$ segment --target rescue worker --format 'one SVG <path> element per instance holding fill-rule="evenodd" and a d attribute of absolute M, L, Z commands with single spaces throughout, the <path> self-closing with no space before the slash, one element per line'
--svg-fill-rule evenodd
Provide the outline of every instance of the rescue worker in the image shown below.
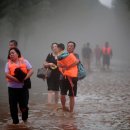
<path fill-rule="evenodd" d="M 111 47 L 110 47 L 108 42 L 106 42 L 104 47 L 102 49 L 103 65 L 103 69 L 105 70 L 105 67 L 106 65 L 108 70 L 110 66 L 110 58 L 111 60 L 113 53 L 112 55 L 112 51 Z"/>

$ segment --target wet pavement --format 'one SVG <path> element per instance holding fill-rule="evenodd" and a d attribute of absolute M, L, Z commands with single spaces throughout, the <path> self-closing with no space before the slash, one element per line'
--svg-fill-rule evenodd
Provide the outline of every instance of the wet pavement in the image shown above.
<path fill-rule="evenodd" d="M 66 112 L 62 112 L 60 104 L 60 101 L 58 109 L 54 112 L 54 106 L 48 106 L 46 103 L 47 93 L 41 90 L 37 92 L 32 92 L 30 99 L 29 119 L 26 125 L 21 123 L 19 126 L 13 126 L 9 125 L 11 121 L 9 113 L 5 111 L 5 114 L 3 109 L 4 105 L 2 105 L 1 109 L 3 112 L 3 114 L 0 118 L 0 128 L 3 130 L 59 130 L 130 130 L 130 66 L 115 66 L 113 65 L 110 71 L 104 71 L 93 68 L 93 71 L 83 80 L 78 82 L 78 93 L 76 98 L 75 111 L 73 114 Z"/>

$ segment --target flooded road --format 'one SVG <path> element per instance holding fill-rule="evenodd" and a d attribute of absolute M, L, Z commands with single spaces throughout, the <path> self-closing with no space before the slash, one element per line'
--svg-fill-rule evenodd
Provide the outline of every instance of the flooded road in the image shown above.
<path fill-rule="evenodd" d="M 7 106 L 8 106 L 6 103 L 2 102 L 3 103 L 0 108 L 1 109 L 0 120 L 0 128 L 3 130 L 59 130 L 130 130 L 130 66 L 118 65 L 113 65 L 110 71 L 104 71 L 93 68 L 93 71 L 83 80 L 78 82 L 78 93 L 76 99 L 75 110 L 74 114 L 70 114 L 67 112 L 62 113 L 61 107 L 59 101 L 59 108 L 54 112 L 54 106 L 49 106 L 46 104 L 47 96 L 47 92 L 43 91 L 43 88 L 39 89 L 38 92 L 33 91 L 33 88 L 30 92 L 31 95 L 30 100 L 30 107 L 28 123 L 27 123 L 25 128 L 24 126 L 10 127 L 8 125 L 11 121 Z M 6 106 L 6 109 L 3 108 Z"/>

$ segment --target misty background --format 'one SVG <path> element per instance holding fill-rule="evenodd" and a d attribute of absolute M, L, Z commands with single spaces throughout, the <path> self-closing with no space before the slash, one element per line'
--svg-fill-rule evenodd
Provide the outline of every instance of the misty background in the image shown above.
<path fill-rule="evenodd" d="M 130 66 L 130 4 L 129 0 L 113 0 L 108 7 L 106 6 L 98 0 L 3 0 L 0 4 L 0 74 L 0 79 L 1 87 L 6 88 L 6 83 L 4 75 L 4 67 L 7 60 L 8 46 L 9 41 L 13 39 L 18 40 L 18 48 L 20 49 L 23 56 L 30 61 L 34 69 L 34 74 L 32 78 L 32 84 L 33 89 L 37 91 L 37 88 L 46 84 L 46 83 L 36 77 L 37 68 L 41 67 L 48 53 L 51 52 L 50 46 L 52 42 L 60 42 L 65 44 L 71 40 L 77 43 L 76 52 L 80 54 L 84 43 L 90 42 L 91 48 L 95 49 L 94 48 L 97 43 L 102 47 L 106 41 L 108 41 L 113 50 L 113 57 L 112 61 L 117 64 L 124 63 Z M 6 93 L 7 89 L 3 89 L 3 93 Z"/>

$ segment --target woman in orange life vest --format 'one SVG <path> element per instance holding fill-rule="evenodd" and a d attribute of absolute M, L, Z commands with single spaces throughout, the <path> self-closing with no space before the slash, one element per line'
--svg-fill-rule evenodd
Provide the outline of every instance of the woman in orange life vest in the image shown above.
<path fill-rule="evenodd" d="M 77 85 L 78 77 L 77 79 L 78 74 L 78 70 L 77 65 L 78 61 L 74 54 L 72 53 L 70 54 L 66 51 L 64 51 L 64 44 L 60 43 L 61 44 L 58 44 L 59 55 L 58 56 L 58 61 L 57 66 L 58 64 L 59 69 L 63 76 L 61 79 L 61 99 L 62 107 L 63 111 L 66 111 L 73 112 L 74 108 L 75 101 L 75 97 L 77 93 Z M 68 95 L 70 99 L 69 105 L 69 109 L 67 106 L 66 108 L 66 97 L 68 90 L 69 92 L 69 94 Z"/>
<path fill-rule="evenodd" d="M 18 48 L 18 42 L 15 40 L 10 40 L 9 43 L 9 49 L 14 48 Z M 25 89 L 26 93 L 25 91 L 26 95 L 26 103 L 28 107 L 29 99 L 29 88 L 26 87 Z M 19 59 L 24 59 L 24 58 L 21 54 L 21 58 Z M 9 56 L 8 59 L 9 61 Z"/>
<path fill-rule="evenodd" d="M 109 69 L 110 63 L 110 58 L 112 58 L 112 50 L 110 46 L 109 48 L 109 44 L 110 43 L 106 42 L 104 47 L 102 49 L 103 63 L 103 68 L 104 70 L 106 65 L 108 70 Z"/>
<path fill-rule="evenodd" d="M 22 113 L 22 119 L 24 122 L 27 121 L 28 115 L 28 108 L 26 98 L 26 94 L 23 87 L 24 86 L 24 82 L 26 79 L 30 78 L 33 73 L 32 67 L 30 63 L 27 60 L 23 59 L 19 59 L 21 58 L 21 54 L 19 50 L 20 49 L 15 48 L 11 48 L 8 53 L 8 59 L 9 59 L 7 63 L 6 64 L 5 68 L 5 72 L 7 80 L 8 91 L 9 99 L 10 111 L 13 122 L 13 124 L 18 124 L 19 122 L 18 114 L 18 110 L 17 105 L 19 104 L 20 109 Z M 24 81 L 21 82 L 15 77 L 15 72 L 16 68 L 20 68 L 25 74 L 26 72 L 26 78 L 25 76 Z"/>

